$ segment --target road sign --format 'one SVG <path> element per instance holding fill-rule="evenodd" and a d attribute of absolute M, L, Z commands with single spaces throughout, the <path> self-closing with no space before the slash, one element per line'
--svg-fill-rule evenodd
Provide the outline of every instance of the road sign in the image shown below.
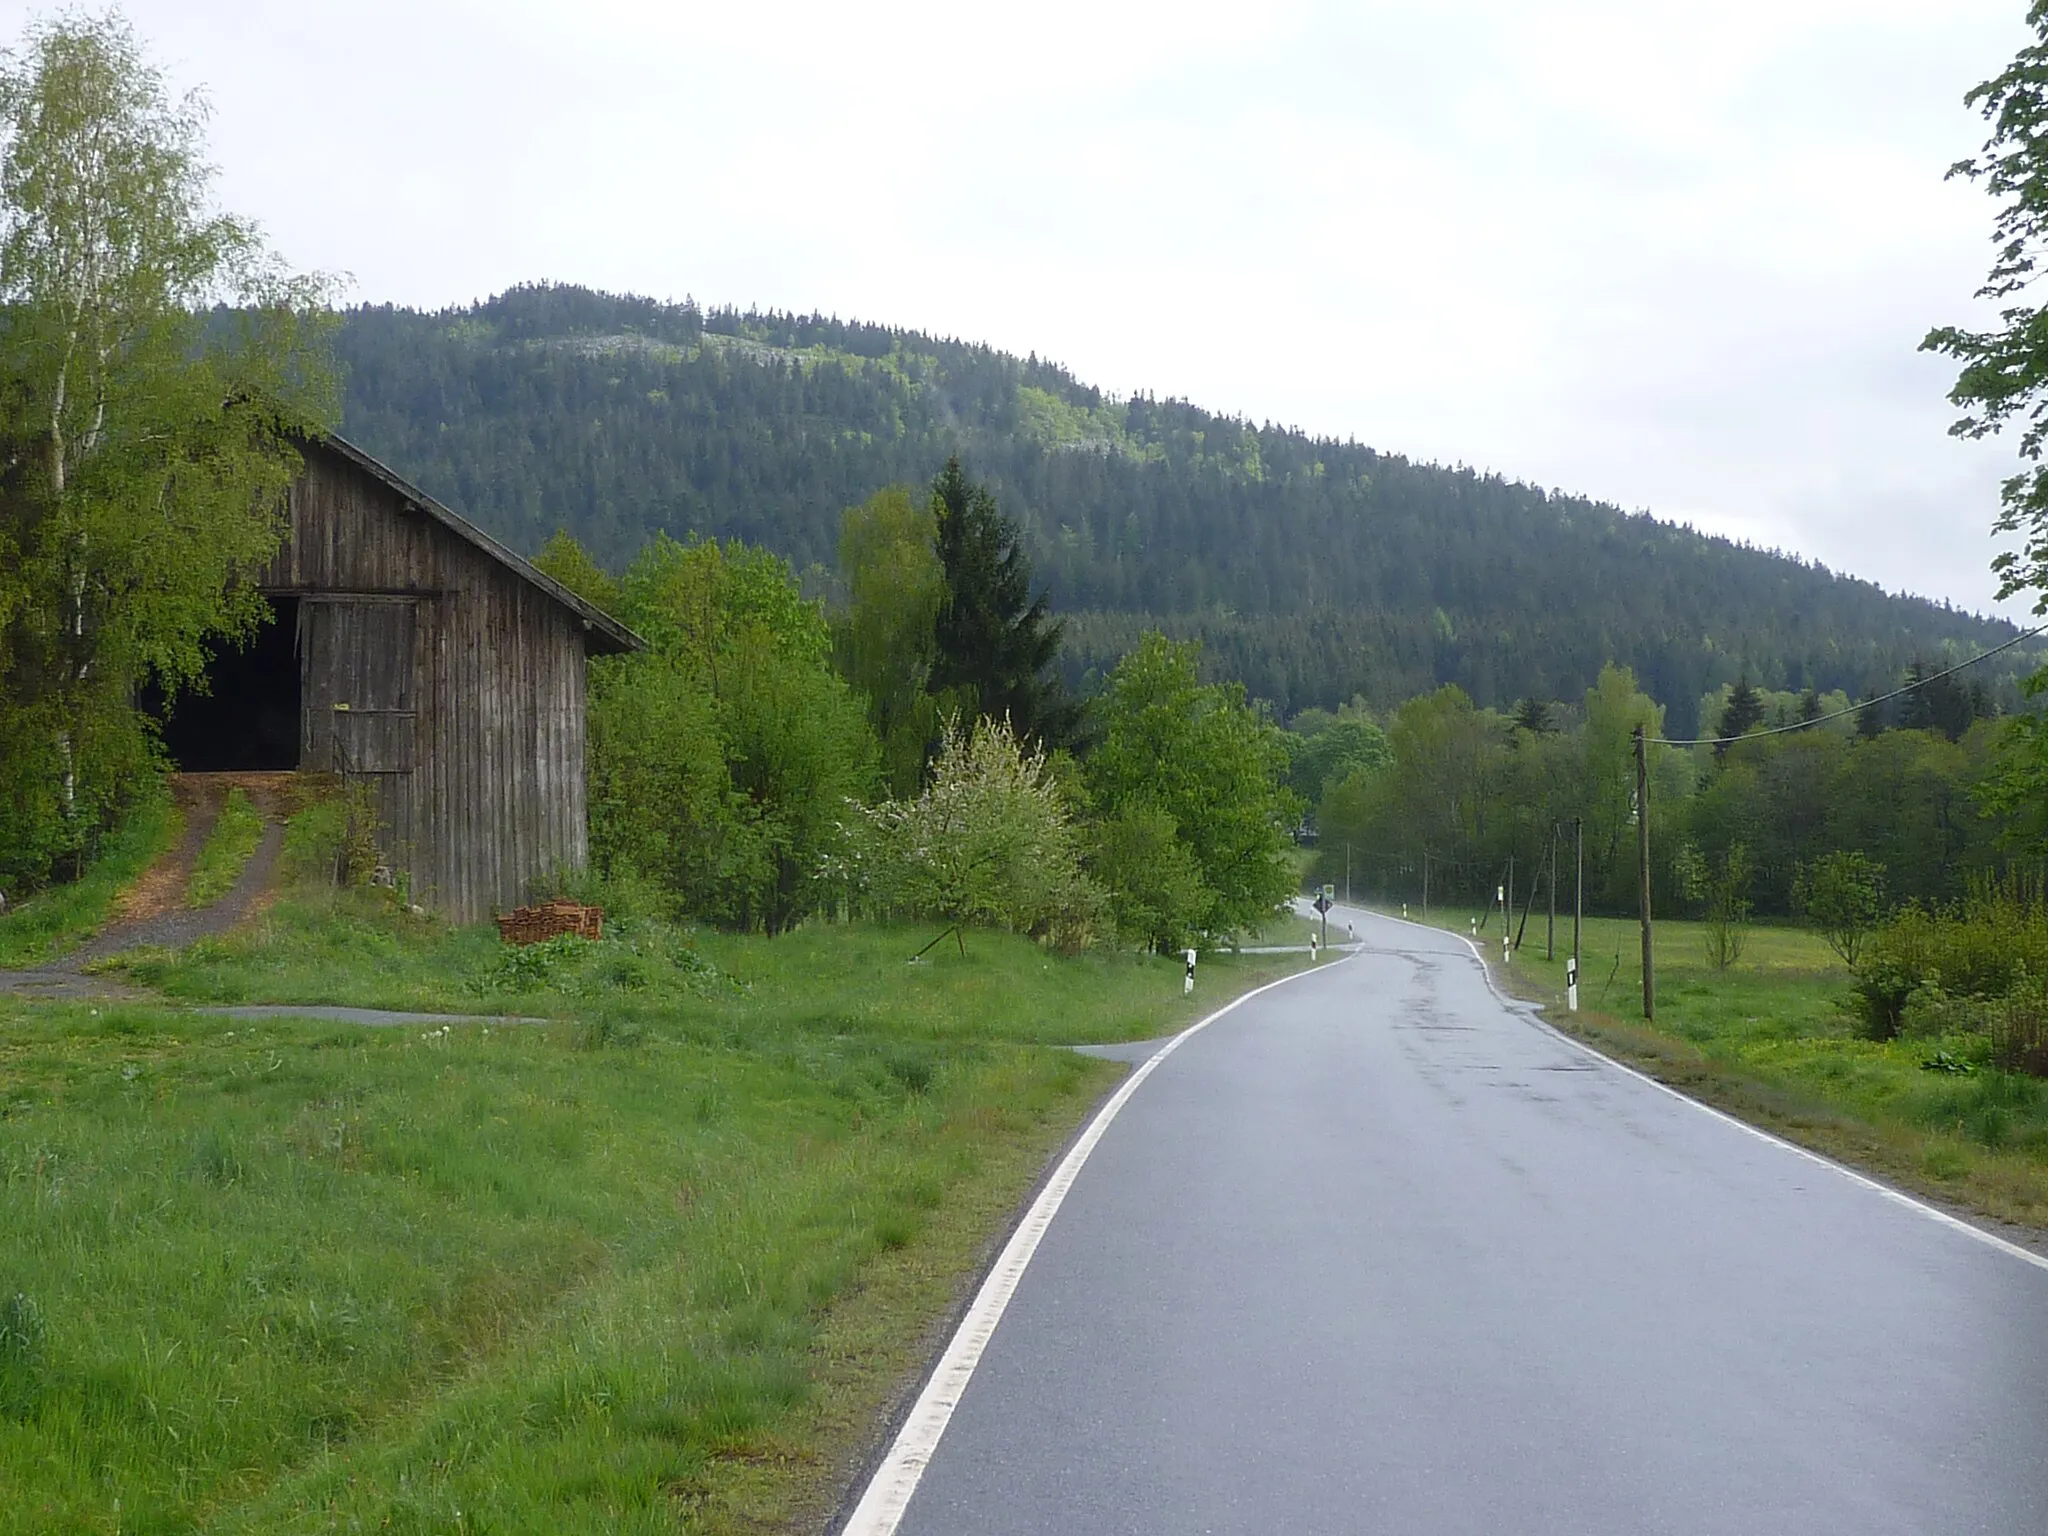
<path fill-rule="evenodd" d="M 1327 914 L 1333 905 L 1331 898 L 1324 894 L 1319 894 L 1315 899 L 1312 905 L 1319 914 Z"/>

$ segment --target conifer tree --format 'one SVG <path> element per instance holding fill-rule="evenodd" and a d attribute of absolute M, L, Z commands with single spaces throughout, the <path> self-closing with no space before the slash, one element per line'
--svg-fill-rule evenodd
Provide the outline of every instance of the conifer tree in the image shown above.
<path fill-rule="evenodd" d="M 1763 701 L 1744 673 L 1732 689 L 1722 713 L 1717 734 L 1724 738 L 1740 737 L 1761 723 L 1766 712 Z M 1716 749 L 1717 753 L 1725 751 L 1725 746 Z"/>
<path fill-rule="evenodd" d="M 951 458 L 933 485 L 932 504 L 945 587 L 936 622 L 936 654 L 929 683 L 933 694 L 958 699 L 978 715 L 1010 721 L 1017 734 L 1050 750 L 1074 745 L 1080 715 L 1054 672 L 1064 627 L 1051 617 L 1047 598 L 1030 594 L 1031 574 L 1016 525 L 1002 515 L 989 488 L 969 481 L 957 457 Z"/>

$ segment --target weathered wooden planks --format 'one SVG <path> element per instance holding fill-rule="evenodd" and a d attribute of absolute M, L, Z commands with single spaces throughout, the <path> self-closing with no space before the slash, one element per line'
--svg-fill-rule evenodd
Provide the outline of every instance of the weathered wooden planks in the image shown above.
<path fill-rule="evenodd" d="M 336 772 L 373 789 L 387 858 L 410 875 L 415 898 L 462 922 L 519 904 L 549 872 L 580 867 L 587 855 L 584 712 L 587 650 L 620 650 L 633 639 L 607 620 L 601 631 L 581 606 L 346 444 L 315 443 L 305 450 L 306 467 L 290 496 L 288 536 L 264 577 L 265 590 L 300 598 L 303 769 Z"/>

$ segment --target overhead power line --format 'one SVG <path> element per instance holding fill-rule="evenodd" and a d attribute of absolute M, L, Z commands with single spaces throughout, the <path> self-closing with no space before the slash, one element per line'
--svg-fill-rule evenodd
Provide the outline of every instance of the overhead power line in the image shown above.
<path fill-rule="evenodd" d="M 1805 730 L 1846 717 L 1906 695 L 2015 647 L 2027 640 L 2048 631 L 2048 623 L 2022 632 L 2005 642 L 1944 670 L 1919 679 L 1891 692 L 1806 720 L 1741 736 L 1684 740 L 1649 738 L 1649 744 L 1679 747 L 1718 746 Z"/>

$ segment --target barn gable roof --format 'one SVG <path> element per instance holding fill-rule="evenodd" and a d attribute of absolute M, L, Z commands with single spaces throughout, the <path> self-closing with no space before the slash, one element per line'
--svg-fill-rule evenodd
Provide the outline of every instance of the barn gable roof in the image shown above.
<path fill-rule="evenodd" d="M 574 613 L 583 625 L 587 650 L 601 654 L 620 654 L 645 649 L 646 642 L 627 626 L 545 573 L 463 517 L 449 509 L 378 460 L 337 434 L 323 431 L 314 440 L 394 492 L 407 510 L 421 512 L 512 571 L 516 575 Z"/>

